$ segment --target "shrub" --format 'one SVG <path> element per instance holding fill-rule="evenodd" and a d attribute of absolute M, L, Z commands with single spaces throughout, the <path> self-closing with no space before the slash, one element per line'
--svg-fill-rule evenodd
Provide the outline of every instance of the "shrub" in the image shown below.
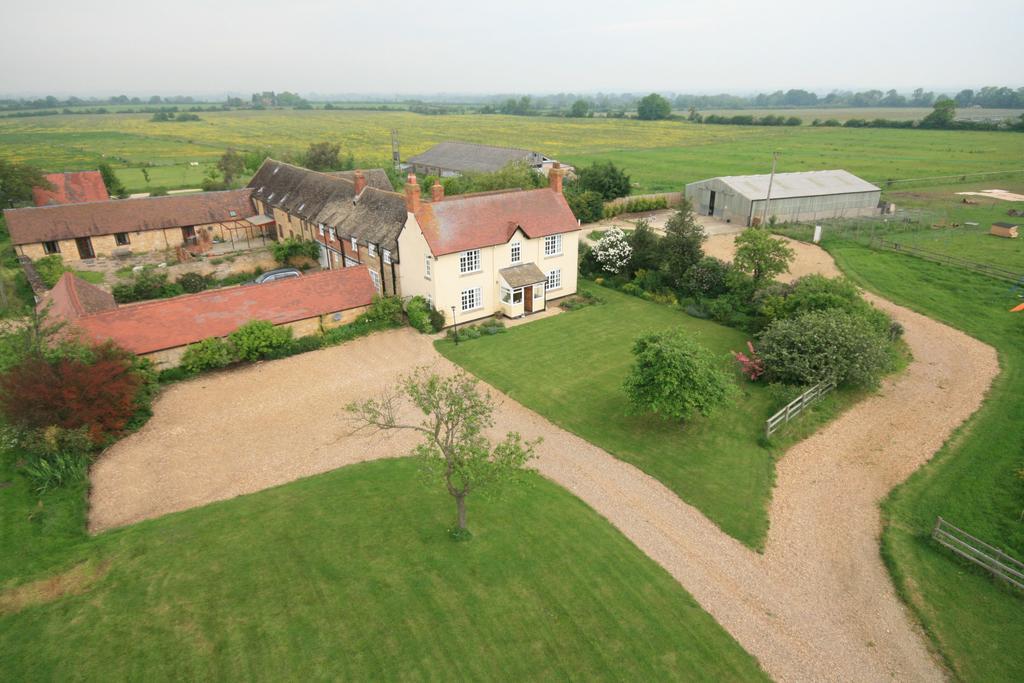
<path fill-rule="evenodd" d="M 434 307 L 430 307 L 429 313 L 431 326 L 435 332 L 438 332 L 445 327 L 446 320 L 444 314 Z"/>
<path fill-rule="evenodd" d="M 712 352 L 689 337 L 681 330 L 646 335 L 636 340 L 633 350 L 635 361 L 624 386 L 634 412 L 651 412 L 667 419 L 685 420 L 697 413 L 707 416 L 717 407 L 727 402 L 735 389 L 722 365 Z"/>
<path fill-rule="evenodd" d="M 295 260 L 309 259 L 314 261 L 318 259 L 320 254 L 320 248 L 316 242 L 290 237 L 278 242 L 274 242 L 271 246 L 271 251 L 276 261 L 281 264 L 286 265 L 290 264 Z"/>
<path fill-rule="evenodd" d="M 735 238 L 736 249 L 733 263 L 736 268 L 751 275 L 758 284 L 771 280 L 777 275 L 787 272 L 790 264 L 795 257 L 795 252 L 783 239 L 773 237 L 767 229 L 752 227 L 746 229 Z"/>
<path fill-rule="evenodd" d="M 211 369 L 223 368 L 236 360 L 236 353 L 228 342 L 220 338 L 209 338 L 188 346 L 182 357 L 180 365 L 187 372 L 192 374 Z"/>
<path fill-rule="evenodd" d="M 637 197 L 628 199 L 624 202 L 613 203 L 604 205 L 603 210 L 603 218 L 608 219 L 622 214 L 637 213 L 664 209 L 668 209 L 668 202 L 666 197 Z"/>
<path fill-rule="evenodd" d="M 185 293 L 195 293 L 203 291 L 208 288 L 210 281 L 207 277 L 199 273 L 193 272 L 182 274 L 176 281 L 178 285 L 182 288 Z"/>
<path fill-rule="evenodd" d="M 591 223 L 599 221 L 604 217 L 604 199 L 601 193 L 592 190 L 574 191 L 567 189 L 565 193 L 566 200 L 575 217 L 582 223 Z"/>
<path fill-rule="evenodd" d="M 152 268 L 145 268 L 127 282 L 117 284 L 112 289 L 112 293 L 117 303 L 124 303 L 138 301 L 172 297 L 185 293 L 181 284 L 168 282 L 168 273 L 160 272 Z"/>
<path fill-rule="evenodd" d="M 254 361 L 264 358 L 286 346 L 292 340 L 292 329 L 287 327 L 278 327 L 267 321 L 261 321 L 255 320 L 243 325 L 229 335 L 228 341 L 233 348 L 236 356 L 241 360 Z"/>
<path fill-rule="evenodd" d="M 368 310 L 361 314 L 360 318 L 369 322 L 389 322 L 398 325 L 404 324 L 404 314 L 401 299 L 391 296 L 382 296 L 378 295 L 374 297 L 371 305 Z"/>
<path fill-rule="evenodd" d="M 862 316 L 834 309 L 803 313 L 793 318 L 775 320 L 760 336 L 760 352 L 769 379 L 789 384 L 812 385 L 822 381 L 831 380 L 841 384 L 874 386 L 890 363 L 888 339 Z"/>
<path fill-rule="evenodd" d="M 748 340 L 747 344 L 749 355 L 742 352 L 732 352 L 732 355 L 740 366 L 742 372 L 750 381 L 756 381 L 765 373 L 764 361 L 760 357 L 754 347 L 752 342 Z"/>
<path fill-rule="evenodd" d="M 54 426 L 30 433 L 24 445 L 30 456 L 28 463 L 24 466 L 24 471 L 36 493 L 41 495 L 50 490 L 74 485 L 85 481 L 92 456 L 93 444 L 86 429 L 64 429 Z"/>
<path fill-rule="evenodd" d="M 423 333 L 437 332 L 440 328 L 435 328 L 432 317 L 432 308 L 423 296 L 414 296 L 408 302 L 406 306 L 406 314 L 411 326 Z M 443 315 L 442 317 L 442 327 L 443 325 Z"/>
<path fill-rule="evenodd" d="M 325 345 L 325 339 L 323 335 L 315 334 L 292 339 L 286 347 L 287 351 L 287 355 L 295 355 L 318 350 Z"/>
<path fill-rule="evenodd" d="M 729 264 L 719 259 L 712 257 L 704 257 L 690 267 L 685 273 L 683 281 L 683 290 L 688 294 L 698 300 L 703 299 L 716 298 L 728 292 L 727 278 L 730 268 Z"/>
<path fill-rule="evenodd" d="M 103 345 L 86 349 L 80 356 L 63 356 L 55 358 L 28 356 L 0 375 L 0 412 L 10 424 L 23 429 L 39 429 L 53 425 L 67 429 L 86 428 L 94 443 L 98 444 L 124 430 L 140 406 L 140 395 L 147 389 L 144 385 L 146 379 L 137 369 L 137 365 L 132 355 L 108 342 Z"/>
<path fill-rule="evenodd" d="M 819 275 L 807 275 L 789 285 L 774 283 L 756 292 L 752 300 L 765 327 L 777 318 L 792 318 L 811 311 L 838 310 L 861 317 L 882 336 L 890 336 L 892 321 L 884 312 L 874 307 L 862 298 L 856 286 L 846 278 L 829 278 Z"/>
<path fill-rule="evenodd" d="M 54 287 L 66 269 L 65 269 L 61 255 L 57 254 L 51 254 L 35 261 L 34 266 L 44 284 L 49 288 Z"/>
<path fill-rule="evenodd" d="M 623 231 L 616 226 L 607 231 L 598 243 L 594 250 L 594 254 L 597 261 L 605 272 L 616 274 L 627 267 L 632 257 L 632 249 L 626 240 Z"/>

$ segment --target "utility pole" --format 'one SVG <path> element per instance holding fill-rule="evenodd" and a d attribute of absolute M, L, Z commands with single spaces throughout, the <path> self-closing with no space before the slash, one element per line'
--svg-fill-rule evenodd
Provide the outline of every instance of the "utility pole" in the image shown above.
<path fill-rule="evenodd" d="M 391 129 L 392 153 L 392 161 L 396 171 L 401 171 L 401 158 L 399 145 L 398 130 L 396 129 Z"/>
<path fill-rule="evenodd" d="M 776 150 L 772 155 L 772 161 L 771 170 L 767 192 L 761 227 L 767 226 L 769 213 L 769 208 L 771 197 L 773 182 L 776 168 L 776 164 L 779 153 Z"/>

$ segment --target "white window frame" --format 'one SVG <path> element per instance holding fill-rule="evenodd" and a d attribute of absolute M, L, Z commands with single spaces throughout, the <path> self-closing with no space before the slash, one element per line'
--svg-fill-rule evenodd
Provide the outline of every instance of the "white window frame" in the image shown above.
<path fill-rule="evenodd" d="M 462 313 L 472 312 L 483 308 L 482 291 L 482 287 L 475 287 L 463 290 L 460 294 L 460 307 Z"/>
<path fill-rule="evenodd" d="M 333 228 L 329 228 L 329 238 L 331 241 L 335 241 L 336 237 L 335 229 Z"/>
<path fill-rule="evenodd" d="M 533 300 L 541 299 L 544 297 L 545 289 L 546 284 L 542 283 L 538 283 L 533 286 Z"/>
<path fill-rule="evenodd" d="M 482 268 L 481 261 L 481 249 L 474 249 L 461 252 L 459 256 L 460 274 L 468 274 L 481 272 Z M 476 266 L 471 268 L 469 266 Z"/>
<path fill-rule="evenodd" d="M 563 254 L 562 234 L 556 234 L 554 235 L 549 235 L 544 237 L 544 257 L 559 256 Z"/>
<path fill-rule="evenodd" d="M 424 277 L 429 280 L 432 279 L 432 256 L 429 254 L 425 254 L 424 261 Z"/>
<path fill-rule="evenodd" d="M 350 240 L 351 247 L 353 251 L 355 251 L 358 255 L 358 243 L 357 238 L 353 236 Z"/>
<path fill-rule="evenodd" d="M 325 229 L 323 224 L 318 224 L 319 234 L 323 238 L 325 234 Z"/>
<path fill-rule="evenodd" d="M 392 264 L 391 257 L 391 253 L 388 249 L 383 249 L 382 252 L 383 262 L 386 264 Z"/>
<path fill-rule="evenodd" d="M 382 291 L 381 286 L 381 279 L 379 274 L 377 271 L 370 269 L 369 273 L 375 289 L 379 293 Z"/>
<path fill-rule="evenodd" d="M 43 241 L 44 253 L 48 255 L 57 254 L 61 253 L 59 241 L 54 240 Z M 53 245 L 52 251 L 48 245 Z"/>
<path fill-rule="evenodd" d="M 522 262 L 522 243 L 518 240 L 511 243 L 510 248 L 510 260 L 512 265 L 518 264 Z"/>
<path fill-rule="evenodd" d="M 554 268 L 546 274 L 546 280 L 544 284 L 545 291 L 549 292 L 553 290 L 557 290 L 562 287 L 561 272 L 561 268 Z M 553 286 L 552 281 L 558 283 Z"/>
<path fill-rule="evenodd" d="M 374 257 L 378 254 L 377 253 L 376 245 L 372 243 L 368 243 L 368 256 L 370 257 Z"/>

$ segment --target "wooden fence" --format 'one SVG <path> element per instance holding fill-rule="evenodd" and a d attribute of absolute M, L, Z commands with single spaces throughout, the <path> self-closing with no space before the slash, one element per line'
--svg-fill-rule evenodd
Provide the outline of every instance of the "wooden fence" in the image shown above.
<path fill-rule="evenodd" d="M 826 381 L 813 386 L 766 420 L 765 427 L 765 433 L 768 438 L 783 425 L 799 415 L 805 408 L 833 390 L 837 385 L 832 381 Z"/>
<path fill-rule="evenodd" d="M 1024 564 L 996 548 L 970 535 L 947 522 L 940 515 L 936 521 L 932 534 L 933 539 L 962 557 L 984 568 L 994 575 L 1009 582 L 1024 591 Z"/>
<path fill-rule="evenodd" d="M 950 265 L 973 271 L 993 278 L 1016 283 L 1024 283 L 1024 273 L 1019 273 L 994 265 L 972 261 L 958 257 L 931 251 L 908 245 L 877 238 L 872 240 L 869 246 L 907 254 L 944 265 Z"/>

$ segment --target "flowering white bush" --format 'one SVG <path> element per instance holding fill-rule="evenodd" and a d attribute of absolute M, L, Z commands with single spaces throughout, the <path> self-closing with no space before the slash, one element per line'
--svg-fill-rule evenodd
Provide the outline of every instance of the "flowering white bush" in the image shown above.
<path fill-rule="evenodd" d="M 628 265 L 632 256 L 632 247 L 626 242 L 625 235 L 621 229 L 613 227 L 603 235 L 594 250 L 594 256 L 606 272 L 617 274 Z"/>

